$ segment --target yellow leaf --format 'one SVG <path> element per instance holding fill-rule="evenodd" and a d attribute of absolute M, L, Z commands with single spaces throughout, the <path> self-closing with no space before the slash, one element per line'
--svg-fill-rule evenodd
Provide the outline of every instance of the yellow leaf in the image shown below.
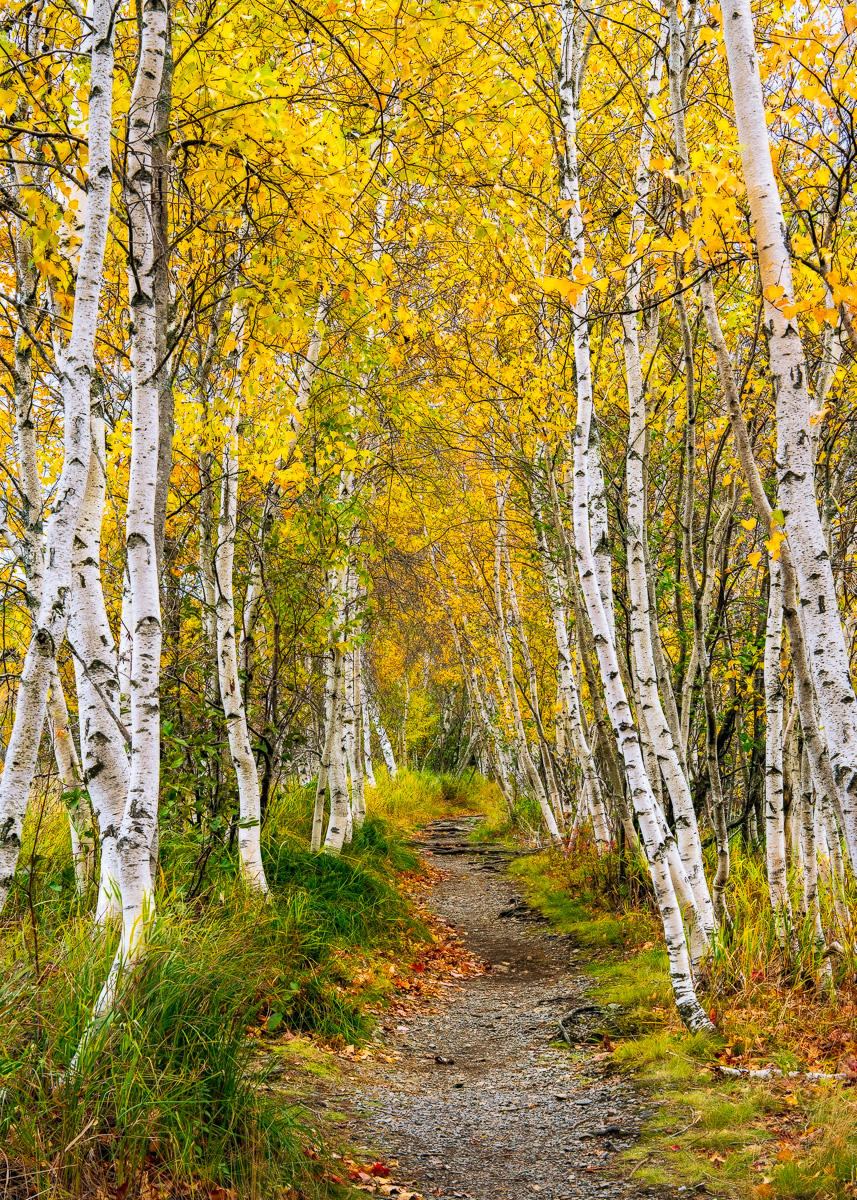
<path fill-rule="evenodd" d="M 757 523 L 756 518 L 752 518 L 747 520 L 742 520 L 740 523 L 745 530 L 751 531 L 754 529 Z"/>
<path fill-rule="evenodd" d="M 754 552 L 749 554 L 747 560 L 753 569 L 757 568 L 762 557 L 761 552 Z"/>
<path fill-rule="evenodd" d="M 785 538 L 785 533 L 776 528 L 772 533 L 770 539 L 765 541 L 765 545 L 769 552 L 773 561 L 779 561 L 781 544 Z"/>

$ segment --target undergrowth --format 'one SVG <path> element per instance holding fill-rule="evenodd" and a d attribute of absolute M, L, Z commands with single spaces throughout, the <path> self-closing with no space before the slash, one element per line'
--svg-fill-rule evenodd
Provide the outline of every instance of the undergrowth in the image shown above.
<path fill-rule="evenodd" d="M 601 857 L 583 840 L 567 850 L 554 849 L 519 859 L 512 867 L 526 885 L 531 901 L 573 938 L 592 983 L 590 994 L 604 1012 L 591 1036 L 610 1048 L 608 1068 L 628 1075 L 652 1089 L 661 1102 L 636 1145 L 623 1156 L 623 1173 L 644 1185 L 697 1188 L 718 1195 L 846 1199 L 857 1195 L 857 1092 L 839 1083 L 793 1079 L 751 1080 L 725 1077 L 716 1070 L 721 1065 L 835 1072 L 857 1049 L 853 946 L 843 944 L 844 953 L 835 959 L 836 1000 L 815 984 L 821 964 L 811 931 L 798 921 L 795 930 L 796 953 L 781 955 L 770 910 L 763 862 L 739 844 L 734 847 L 728 902 L 734 926 L 717 943 L 702 974 L 700 994 L 718 1029 L 716 1039 L 689 1034 L 677 1020 L 662 932 L 643 867 L 621 868 L 615 853 Z M 830 893 L 823 894 L 823 914 L 829 928 L 835 921 Z"/>
<path fill-rule="evenodd" d="M 9 1194 L 104 1195 L 106 1190 L 127 1200 L 167 1182 L 188 1194 L 208 1195 L 219 1186 L 243 1197 L 319 1197 L 345 1195 L 329 1178 L 318 1122 L 271 1085 L 267 1073 L 276 1056 L 259 1053 L 263 1046 L 299 1034 L 330 1045 L 361 1044 L 372 1034 L 374 1009 L 391 993 L 390 962 L 430 939 L 398 882 L 419 863 L 401 831 L 436 816 L 475 810 L 478 790 L 444 778 L 406 773 L 369 794 L 370 817 L 340 858 L 307 852 L 313 789 L 292 787 L 272 798 L 263 827 L 263 853 L 272 896 L 266 901 L 248 895 L 238 880 L 236 855 L 227 832 L 189 820 L 162 844 L 156 920 L 142 964 L 121 981 L 116 1004 L 71 1067 L 117 943 L 118 930 L 93 931 L 88 902 L 76 897 L 65 812 L 50 802 L 28 820 L 18 880 L 0 932 L 0 1141 L 9 1164 Z"/>

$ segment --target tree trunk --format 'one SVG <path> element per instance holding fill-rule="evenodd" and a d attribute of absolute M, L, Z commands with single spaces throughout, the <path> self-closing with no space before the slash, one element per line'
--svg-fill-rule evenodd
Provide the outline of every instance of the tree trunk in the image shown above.
<path fill-rule="evenodd" d="M 45 717 L 47 696 L 58 648 L 66 632 L 71 584 L 71 558 L 78 517 L 85 490 L 90 456 L 90 385 L 112 190 L 111 132 L 112 128 L 114 15 L 112 7 L 103 0 L 93 0 L 88 143 L 87 213 L 77 272 L 71 334 L 58 366 L 64 407 L 64 461 L 45 538 L 45 563 L 42 596 L 20 678 L 13 725 L 0 784 L 0 911 L 12 884 L 21 843 L 21 833 Z"/>
<path fill-rule="evenodd" d="M 95 917 L 97 925 L 121 913 L 120 873 L 117 841 L 128 795 L 130 777 L 126 736 L 118 725 L 121 721 L 116 649 L 105 605 L 101 576 L 101 535 L 107 483 L 104 420 L 99 408 L 92 409 L 92 447 L 87 485 L 75 540 L 72 580 L 72 614 L 69 626 L 69 641 L 73 647 L 83 772 L 98 824 L 101 855 L 100 878 Z"/>
<path fill-rule="evenodd" d="M 714 911 L 704 872 L 701 842 L 691 793 L 683 764 L 683 755 L 675 744 L 659 692 L 654 642 L 659 640 L 656 611 L 651 611 L 646 548 L 647 497 L 646 493 L 647 423 L 646 400 L 636 311 L 641 305 L 641 280 L 638 243 L 644 231 L 650 188 L 650 166 L 654 127 L 650 105 L 660 88 L 662 56 L 657 47 L 649 73 L 628 250 L 630 261 L 626 275 L 627 312 L 623 315 L 624 353 L 629 410 L 629 428 L 626 462 L 627 496 L 627 570 L 633 654 L 640 700 L 638 716 L 668 790 L 676 825 L 676 838 L 682 863 L 697 904 L 707 938 L 714 929 Z M 657 777 L 655 768 L 649 773 L 653 784 Z"/>
<path fill-rule="evenodd" d="M 157 373 L 156 275 L 152 178 L 152 138 L 161 83 L 167 32 L 167 12 L 161 0 L 155 0 L 141 10 L 139 61 L 129 108 L 127 166 L 124 190 L 129 232 L 128 289 L 131 327 L 132 439 L 126 523 L 126 549 L 131 605 L 130 731 L 132 740 L 131 771 L 127 801 L 118 839 L 123 915 L 123 936 L 115 966 L 131 964 L 143 949 L 147 925 L 154 915 L 154 884 L 150 854 L 156 838 L 160 761 L 159 681 L 162 638 L 155 519 L 160 430 Z"/>
<path fill-rule="evenodd" d="M 607 706 L 624 762 L 634 807 L 637 814 L 662 919 L 669 958 L 671 978 L 678 1010 L 687 1027 L 693 1031 L 712 1030 L 712 1025 L 697 999 L 680 912 L 670 871 L 667 842 L 672 837 L 659 826 L 651 786 L 644 767 L 638 735 L 624 689 L 607 612 L 601 597 L 591 541 L 589 508 L 591 471 L 588 460 L 592 409 L 592 392 L 586 288 L 581 287 L 571 313 L 577 388 L 577 416 L 573 439 L 573 525 L 581 588 L 594 635 Z M 573 30 L 574 7 L 570 0 L 564 0 L 561 17 L 563 30 L 559 87 L 566 156 L 562 195 L 569 208 L 567 237 L 571 256 L 570 279 L 585 258 L 585 233 L 578 178 L 577 127 Z"/>
<path fill-rule="evenodd" d="M 783 795 L 783 687 L 781 677 L 782 589 L 780 563 L 771 560 L 768 612 L 766 628 L 764 659 L 766 713 L 765 750 L 766 754 L 765 799 L 766 859 L 769 891 L 781 947 L 787 948 L 792 915 L 788 890 Z"/>
<path fill-rule="evenodd" d="M 231 381 L 235 396 L 227 437 L 224 443 L 218 542 L 214 565 L 216 597 L 217 651 L 220 692 L 231 756 L 236 773 L 239 799 L 238 845 L 243 879 L 251 889 L 265 894 L 268 890 L 260 844 L 261 812 L 258 772 L 250 741 L 245 704 L 238 671 L 233 583 L 233 572 L 237 525 L 239 475 L 237 457 L 242 379 L 244 333 L 247 315 L 244 302 L 236 302 L 232 312 L 231 333 L 236 347 L 231 355 Z"/>
<path fill-rule="evenodd" d="M 841 621 L 833 573 L 814 493 L 812 422 L 808 373 L 797 320 L 785 314 L 794 299 L 791 265 L 782 206 L 773 167 L 756 47 L 750 0 L 731 0 L 723 6 L 723 30 L 742 159 L 759 262 L 770 367 L 777 408 L 777 451 L 778 495 L 801 601 L 801 613 L 815 693 L 827 743 L 846 834 L 854 858 L 857 841 L 857 700 L 850 676 L 848 651 Z"/>

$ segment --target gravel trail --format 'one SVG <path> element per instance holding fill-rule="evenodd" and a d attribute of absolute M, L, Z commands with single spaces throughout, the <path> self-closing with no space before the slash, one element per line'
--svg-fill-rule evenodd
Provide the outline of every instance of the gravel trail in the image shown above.
<path fill-rule="evenodd" d="M 566 936 L 555 932 L 524 905 L 499 848 L 471 854 L 465 842 L 477 819 L 433 822 L 421 835 L 423 853 L 450 875 L 433 891 L 432 911 L 456 927 L 469 951 L 491 964 L 490 973 L 464 980 L 435 1014 L 424 1012 L 384 1026 L 384 1043 L 401 1058 L 392 1064 L 360 1064 L 354 1067 L 344 1133 L 369 1154 L 399 1160 L 396 1177 L 410 1180 L 424 1196 L 484 1200 L 540 1195 L 550 1200 L 639 1196 L 643 1190 L 611 1168 L 617 1153 L 632 1142 L 651 1108 L 627 1083 L 601 1073 L 596 1051 L 573 1054 L 550 1044 L 558 1038 L 557 1018 L 586 1004 L 585 981 L 574 966 L 574 950 Z"/>

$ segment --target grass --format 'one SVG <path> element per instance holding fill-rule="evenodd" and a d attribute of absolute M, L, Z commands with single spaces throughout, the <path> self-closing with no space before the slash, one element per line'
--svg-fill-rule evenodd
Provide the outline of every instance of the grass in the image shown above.
<path fill-rule="evenodd" d="M 369 794 L 370 817 L 340 858 L 308 853 L 312 789 L 289 788 L 273 798 L 263 829 L 263 852 L 272 895 L 267 902 L 248 895 L 240 883 L 230 839 L 204 823 L 172 821 L 163 831 L 157 917 L 144 961 L 121 984 L 115 1008 L 90 1040 L 75 1072 L 69 1068 L 116 946 L 117 930 L 93 937 L 88 905 L 75 894 L 65 812 L 47 797 L 27 819 L 21 869 L 0 934 L 0 1141 L 21 1189 L 60 1195 L 116 1194 L 128 1200 L 166 1184 L 200 1197 L 221 1188 L 243 1197 L 342 1197 L 344 1190 L 330 1181 L 318 1120 L 288 1099 L 302 1088 L 281 1089 L 278 1077 L 321 1076 L 335 1070 L 327 1046 L 361 1045 L 372 1033 L 376 1010 L 394 990 L 390 969 L 397 960 L 412 961 L 414 947 L 432 940 L 402 888 L 418 861 L 402 836 L 407 828 L 437 816 L 477 810 L 480 787 L 410 772 Z"/>
<path fill-rule="evenodd" d="M 461 779 L 448 775 L 430 775 L 409 770 L 400 770 L 395 779 L 382 778 L 378 790 L 369 793 L 367 804 L 369 811 L 399 832 L 405 832 L 445 817 L 479 813 L 488 814 L 490 819 L 496 819 L 505 809 L 496 786 L 472 775 Z"/>
<path fill-rule="evenodd" d="M 717 1038 L 689 1034 L 678 1023 L 672 998 L 666 952 L 643 874 L 620 869 L 613 855 L 600 860 L 591 847 L 579 843 L 568 854 L 557 849 L 520 859 L 513 865 L 534 904 L 560 928 L 572 935 L 591 980 L 590 996 L 610 1012 L 606 1028 L 615 1045 L 607 1067 L 635 1079 L 660 1102 L 655 1116 L 648 1121 L 637 1144 L 625 1154 L 618 1170 L 643 1185 L 700 1188 L 716 1196 L 807 1197 L 840 1200 L 857 1195 L 857 1093 L 839 1084 L 780 1079 L 765 1082 L 725 1078 L 709 1068 L 721 1064 L 835 1071 L 841 1056 L 855 1048 L 854 961 L 848 946 L 836 965 L 838 996 L 833 1003 L 822 989 L 806 985 L 818 974 L 818 953 L 805 929 L 797 927 L 797 955 L 787 962 L 779 952 L 765 884 L 764 863 L 740 848 L 735 852 L 729 901 L 734 925 L 707 963 L 703 1000 L 716 1018 Z M 829 894 L 823 896 L 824 921 L 835 933 L 835 917 Z"/>

